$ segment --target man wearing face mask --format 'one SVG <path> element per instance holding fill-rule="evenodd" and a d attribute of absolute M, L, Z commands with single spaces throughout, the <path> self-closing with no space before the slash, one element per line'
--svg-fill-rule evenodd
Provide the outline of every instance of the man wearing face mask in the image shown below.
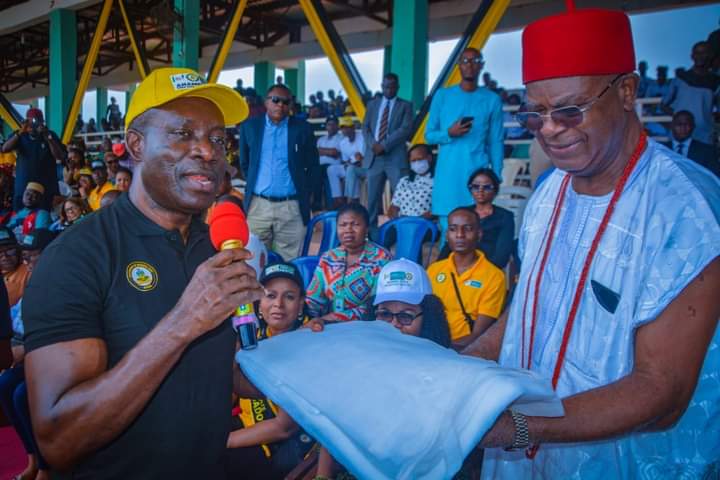
<path fill-rule="evenodd" d="M 400 179 L 394 192 L 388 214 L 391 219 L 403 216 L 421 216 L 427 219 L 432 219 L 431 206 L 432 202 L 433 180 L 432 164 L 433 160 L 431 151 L 429 146 L 425 144 L 415 144 L 408 152 L 408 157 L 411 173 Z"/>
<path fill-rule="evenodd" d="M 42 111 L 36 108 L 30 108 L 26 115 L 26 119 L 21 129 L 17 131 L 3 144 L 1 150 L 3 154 L 16 150 L 17 158 L 13 204 L 13 209 L 17 211 L 23 208 L 23 196 L 28 182 L 36 181 L 44 187 L 45 193 L 41 207 L 47 210 L 51 209 L 53 197 L 58 194 L 58 181 L 56 171 L 56 162 L 63 162 L 66 155 L 64 148 L 55 132 L 49 130 L 45 124 Z"/>

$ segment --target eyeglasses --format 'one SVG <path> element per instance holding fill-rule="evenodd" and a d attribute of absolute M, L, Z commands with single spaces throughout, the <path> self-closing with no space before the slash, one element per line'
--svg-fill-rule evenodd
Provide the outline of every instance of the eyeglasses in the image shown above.
<path fill-rule="evenodd" d="M 279 104 L 281 103 L 285 106 L 289 106 L 291 102 L 291 99 L 286 97 L 276 96 L 270 96 L 266 98 L 271 101 L 275 104 Z"/>
<path fill-rule="evenodd" d="M 17 255 L 17 249 L 11 248 L 12 249 L 0 250 L 0 258 L 4 257 L 9 258 L 16 257 Z"/>
<path fill-rule="evenodd" d="M 532 132 L 538 131 L 543 127 L 545 119 L 550 118 L 556 123 L 566 128 L 573 128 L 581 124 L 584 119 L 584 112 L 588 111 L 596 102 L 600 100 L 605 93 L 614 85 L 616 81 L 626 74 L 620 74 L 611 81 L 599 95 L 587 102 L 581 106 L 575 105 L 567 106 L 552 110 L 546 114 L 542 114 L 538 112 L 523 111 L 524 106 L 516 113 L 515 117 L 520 125 Z"/>
<path fill-rule="evenodd" d="M 422 315 L 422 312 L 414 314 L 407 312 L 402 312 L 394 313 L 388 310 L 380 309 L 375 312 L 376 319 L 384 321 L 391 323 L 395 318 L 399 324 L 403 326 L 408 326 L 412 324 L 415 319 Z"/>
<path fill-rule="evenodd" d="M 493 184 L 478 184 L 470 183 L 472 184 L 468 184 L 468 189 L 472 192 L 482 191 L 486 192 L 490 192 L 495 190 L 495 188 Z"/>
<path fill-rule="evenodd" d="M 469 63 L 478 64 L 482 64 L 484 60 L 480 57 L 476 57 L 474 58 L 461 58 L 458 62 L 458 64 L 471 64 Z"/>

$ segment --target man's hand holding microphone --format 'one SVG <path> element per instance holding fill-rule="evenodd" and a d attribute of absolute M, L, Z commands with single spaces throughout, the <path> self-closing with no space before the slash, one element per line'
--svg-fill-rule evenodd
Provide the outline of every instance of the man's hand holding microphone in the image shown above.
<path fill-rule="evenodd" d="M 254 335 L 255 329 L 253 303 L 262 297 L 264 290 L 257 280 L 255 270 L 245 262 L 253 258 L 252 253 L 244 248 L 248 241 L 249 232 L 242 209 L 232 201 L 218 203 L 213 210 L 213 215 L 209 218 L 211 241 L 220 251 L 199 266 L 174 309 L 175 330 L 190 341 L 215 328 L 232 316 L 233 326 L 240 334 L 244 330 L 252 330 L 252 339 L 241 339 L 241 348 L 253 348 L 256 344 Z M 238 317 L 238 313 L 248 313 L 244 319 Z M 250 328 L 250 320 L 254 321 Z"/>

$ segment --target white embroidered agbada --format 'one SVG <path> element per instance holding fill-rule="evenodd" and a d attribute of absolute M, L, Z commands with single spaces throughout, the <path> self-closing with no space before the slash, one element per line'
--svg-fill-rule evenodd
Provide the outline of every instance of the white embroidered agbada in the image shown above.
<path fill-rule="evenodd" d="M 682 290 L 720 253 L 720 183 L 710 172 L 650 140 L 623 192 L 593 260 L 556 391 L 561 398 L 614 382 L 630 373 L 633 367 L 635 329 L 655 320 Z M 715 330 L 694 395 L 680 422 L 672 429 L 657 433 L 635 433 L 611 440 L 572 444 L 543 444 L 532 462 L 521 452 L 506 452 L 500 449 L 486 449 L 482 477 L 510 479 L 641 479 L 720 478 L 720 331 Z M 532 370 L 551 379 L 568 313 L 588 250 L 612 195 L 597 197 L 576 194 L 569 186 L 541 286 L 532 365 Z M 499 362 L 503 366 L 519 368 L 521 364 L 523 308 L 526 290 L 530 288 L 528 303 L 532 305 L 535 281 L 545 236 L 564 173 L 558 170 L 542 186 L 529 201 L 520 235 L 521 274 L 509 316 Z M 529 342 L 530 310 L 528 306 L 525 345 Z"/>

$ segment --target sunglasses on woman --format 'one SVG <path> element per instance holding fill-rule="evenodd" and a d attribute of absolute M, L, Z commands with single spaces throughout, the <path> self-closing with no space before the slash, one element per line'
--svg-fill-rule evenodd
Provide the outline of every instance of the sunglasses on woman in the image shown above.
<path fill-rule="evenodd" d="M 276 96 L 271 96 L 267 97 L 273 104 L 278 104 L 282 103 L 285 106 L 289 106 L 291 102 L 291 99 L 286 97 Z"/>
<path fill-rule="evenodd" d="M 561 125 L 566 128 L 573 128 L 581 124 L 584 119 L 584 113 L 590 109 L 614 85 L 616 81 L 626 74 L 620 74 L 615 77 L 605 88 L 600 94 L 582 105 L 572 105 L 555 109 L 546 114 L 530 111 L 525 111 L 523 106 L 515 115 L 517 122 L 523 127 L 532 132 L 537 132 L 542 128 L 546 119 L 551 118 L 554 123 Z"/>
<path fill-rule="evenodd" d="M 422 315 L 422 312 L 414 314 L 407 312 L 402 312 L 394 313 L 388 310 L 380 309 L 375 312 L 376 319 L 391 323 L 395 318 L 399 324 L 403 326 L 408 326 L 412 324 L 415 319 Z"/>

